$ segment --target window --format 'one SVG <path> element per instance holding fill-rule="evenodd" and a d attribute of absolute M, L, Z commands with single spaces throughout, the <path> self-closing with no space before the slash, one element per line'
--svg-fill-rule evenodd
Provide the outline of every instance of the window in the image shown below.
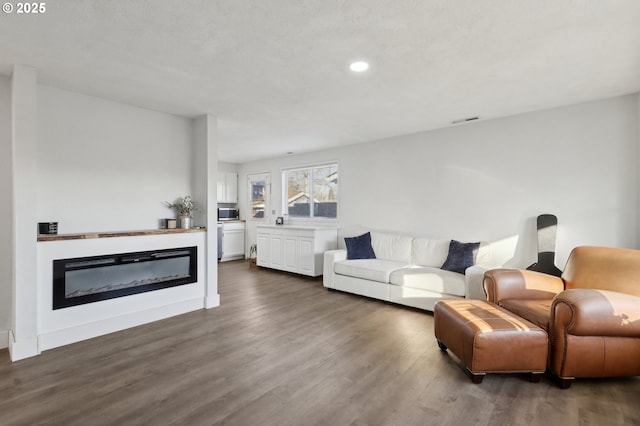
<path fill-rule="evenodd" d="M 337 218 L 338 164 L 330 164 L 319 166 L 292 169 L 283 171 L 283 213 L 293 218 Z"/>
<path fill-rule="evenodd" d="M 263 174 L 254 174 L 248 175 L 249 189 L 248 187 L 249 194 L 250 218 L 263 221 L 268 219 L 270 178 L 268 174 L 261 173 Z"/>

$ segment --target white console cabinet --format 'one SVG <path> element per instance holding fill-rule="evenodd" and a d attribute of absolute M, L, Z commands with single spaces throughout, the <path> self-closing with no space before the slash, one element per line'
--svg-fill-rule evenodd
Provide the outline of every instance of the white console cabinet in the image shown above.
<path fill-rule="evenodd" d="M 321 275 L 323 270 L 323 257 L 325 251 L 337 249 L 337 228 L 293 226 L 263 225 L 257 227 L 257 265 L 261 266 L 315 277 Z"/>

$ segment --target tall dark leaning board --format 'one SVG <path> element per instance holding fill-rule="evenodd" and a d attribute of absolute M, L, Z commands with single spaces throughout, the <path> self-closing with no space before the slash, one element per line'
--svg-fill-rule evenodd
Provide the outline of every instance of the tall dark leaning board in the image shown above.
<path fill-rule="evenodd" d="M 556 276 L 560 276 L 563 272 L 555 266 L 555 249 L 557 229 L 557 216 L 550 214 L 542 214 L 537 217 L 537 229 L 538 251 L 538 261 L 526 268 L 527 269 Z"/>

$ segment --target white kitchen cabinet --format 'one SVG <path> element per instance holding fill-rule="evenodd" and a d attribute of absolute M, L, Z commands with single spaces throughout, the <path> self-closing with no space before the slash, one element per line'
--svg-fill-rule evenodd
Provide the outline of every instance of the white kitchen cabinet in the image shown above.
<path fill-rule="evenodd" d="M 221 261 L 235 260 L 244 258 L 245 254 L 245 222 L 237 222 L 232 222 L 223 223 L 222 230 L 222 254 Z"/>
<path fill-rule="evenodd" d="M 262 247 L 264 250 L 258 250 L 256 256 L 256 264 L 259 265 L 261 264 L 264 265 L 270 262 L 270 249 L 268 249 L 270 242 L 270 236 L 268 233 L 262 234 L 258 232 L 256 241 L 257 247 Z"/>
<path fill-rule="evenodd" d="M 269 243 L 267 246 L 267 253 L 270 265 L 272 267 L 276 269 L 284 269 L 283 264 L 283 235 L 271 235 L 269 239 Z M 258 251 L 260 251 L 260 247 L 258 247 Z"/>
<path fill-rule="evenodd" d="M 218 171 L 217 196 L 217 201 L 220 203 L 237 203 L 238 199 L 238 178 L 236 173 L 230 172 Z"/>
<path fill-rule="evenodd" d="M 298 241 L 298 249 L 299 253 L 298 258 L 298 264 L 297 266 L 299 273 L 306 275 L 319 275 L 321 273 L 315 274 L 315 261 L 314 252 L 315 240 L 314 238 L 300 237 Z M 323 264 L 321 262 L 320 271 L 322 271 Z M 336 243 L 337 241 L 337 234 L 336 236 Z M 337 246 L 333 248 L 334 250 Z M 322 257 L 323 262 L 324 257 Z"/>
<path fill-rule="evenodd" d="M 337 249 L 337 228 L 293 226 L 259 225 L 257 229 L 257 245 L 258 249 L 257 262 L 258 266 L 266 267 L 315 277 L 321 275 L 323 270 L 323 260 L 325 251 Z"/>
<path fill-rule="evenodd" d="M 298 239 L 297 235 L 288 235 L 283 237 L 283 269 L 290 272 L 298 272 Z"/>

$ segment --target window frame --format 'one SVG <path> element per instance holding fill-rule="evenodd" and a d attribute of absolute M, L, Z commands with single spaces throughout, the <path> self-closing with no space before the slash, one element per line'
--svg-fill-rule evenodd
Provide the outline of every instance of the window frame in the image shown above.
<path fill-rule="evenodd" d="M 336 204 L 336 217 L 316 216 L 313 215 L 314 210 L 313 193 L 314 195 L 313 184 L 313 169 L 335 166 L 339 181 L 339 171 L 340 169 L 338 161 L 328 161 L 326 162 L 309 164 L 282 168 L 281 173 L 282 204 L 281 207 L 282 214 L 287 216 L 291 219 L 305 221 L 338 221 L 339 217 L 340 201 L 340 195 L 339 182 L 335 184 L 337 189 Z M 310 211 L 310 216 L 289 216 L 288 193 L 288 180 L 286 176 L 287 172 L 300 171 L 304 170 L 309 170 L 311 173 L 311 184 L 309 189 L 310 203 L 309 209 Z"/>

